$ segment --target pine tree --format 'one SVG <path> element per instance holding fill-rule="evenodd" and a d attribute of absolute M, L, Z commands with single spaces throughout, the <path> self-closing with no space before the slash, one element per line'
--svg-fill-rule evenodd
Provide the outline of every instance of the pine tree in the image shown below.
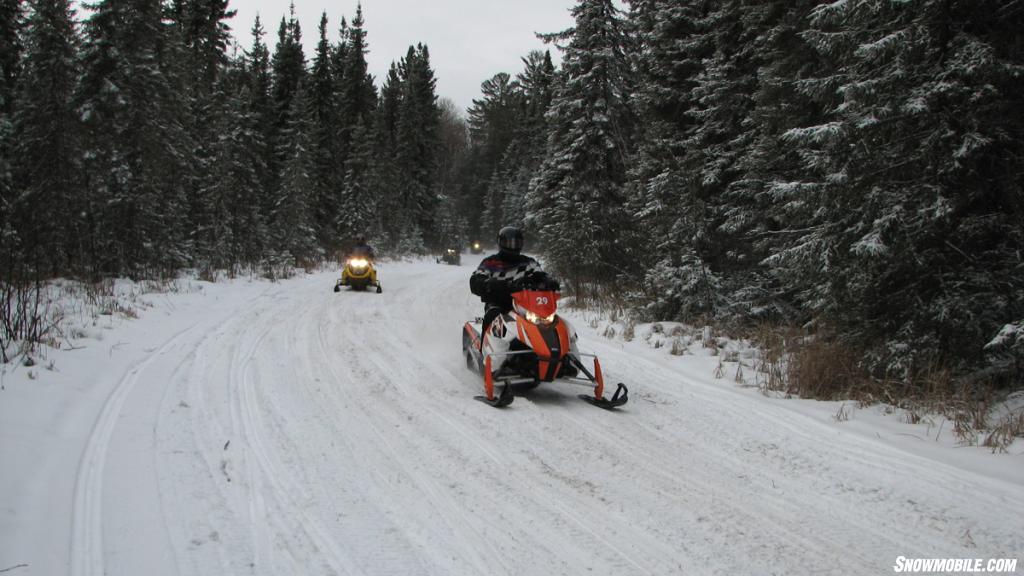
<path fill-rule="evenodd" d="M 191 153 L 193 160 L 189 162 L 192 178 L 188 190 L 189 217 L 194 255 L 199 261 L 200 266 L 206 268 L 213 262 L 224 262 L 227 258 L 220 230 L 224 225 L 219 210 L 219 199 L 206 196 L 203 191 L 214 190 L 219 185 L 213 181 L 218 168 L 213 164 L 220 135 L 214 130 L 222 121 L 216 116 L 224 111 L 227 94 L 219 89 L 220 77 L 227 67 L 227 49 L 230 38 L 230 28 L 226 21 L 235 16 L 235 11 L 228 9 L 228 0 L 172 0 L 168 10 L 172 25 L 168 31 L 171 41 L 165 60 L 165 69 L 173 71 L 174 80 L 182 94 L 187 97 L 187 116 L 181 119 L 191 137 L 194 147 Z"/>
<path fill-rule="evenodd" d="M 55 275 L 65 271 L 81 271 L 83 249 L 79 244 L 85 232 L 77 215 L 82 209 L 79 192 L 81 184 L 79 160 L 81 154 L 78 123 L 72 100 L 77 79 L 76 64 L 78 41 L 74 25 L 74 13 L 68 0 L 36 0 L 26 27 L 24 69 L 21 75 L 14 122 L 16 141 L 15 154 L 19 187 L 23 189 L 12 211 L 23 240 L 32 250 L 31 260 L 41 266 L 48 266 L 49 273 Z"/>
<path fill-rule="evenodd" d="M 438 117 L 435 89 L 436 81 L 430 64 L 428 48 L 421 44 L 414 47 L 410 47 L 401 67 L 402 77 L 402 94 L 398 109 L 396 129 L 396 163 L 403 182 L 403 199 L 401 207 L 407 221 L 415 222 L 413 236 L 423 234 L 423 240 L 428 247 L 438 242 L 435 216 L 437 207 L 436 180 L 436 161 Z"/>
<path fill-rule="evenodd" d="M 246 58 L 244 70 L 247 87 L 248 109 L 258 130 L 261 149 L 257 151 L 258 157 L 253 158 L 253 163 L 259 185 L 256 189 L 257 198 L 260 214 L 264 217 L 271 213 L 273 204 L 272 191 L 276 190 L 278 167 L 275 154 L 277 138 L 275 127 L 276 115 L 271 93 L 270 53 L 263 41 L 264 31 L 258 15 L 252 28 L 253 44 Z M 264 238 L 260 245 L 268 245 Z"/>
<path fill-rule="evenodd" d="M 293 259 L 296 264 L 305 264 L 318 259 L 323 255 L 317 244 L 312 193 L 313 187 L 312 173 L 315 165 L 311 137 L 312 106 L 304 85 L 300 81 L 292 100 L 292 107 L 288 114 L 289 122 L 281 137 L 285 145 L 283 149 L 285 161 L 281 185 L 275 204 L 271 222 L 272 237 L 277 250 Z"/>
<path fill-rule="evenodd" d="M 13 110 L 17 80 L 20 70 L 23 47 L 20 35 L 23 24 L 23 0 L 0 0 L 0 112 L 10 115 Z"/>
<path fill-rule="evenodd" d="M 343 238 L 365 233 L 368 227 L 374 221 L 377 208 L 377 199 L 372 192 L 372 172 L 374 161 L 374 112 L 377 96 L 366 60 L 368 49 L 361 4 L 357 4 L 356 15 L 347 31 L 348 42 L 343 56 L 344 80 L 340 90 L 340 103 L 343 120 L 341 124 L 340 141 L 345 150 L 341 160 L 344 172 L 342 198 L 343 209 L 339 216 L 338 228 Z"/>
<path fill-rule="evenodd" d="M 475 150 L 470 196 L 469 214 L 478 229 L 488 235 L 494 235 L 504 225 L 502 213 L 502 192 L 498 190 L 502 185 L 499 166 L 507 148 L 515 135 L 520 118 L 520 99 L 517 86 L 508 73 L 501 72 L 481 84 L 481 99 L 474 99 L 468 113 L 471 142 Z"/>
<path fill-rule="evenodd" d="M 526 200 L 531 179 L 543 162 L 548 125 L 545 117 L 552 100 L 555 72 L 549 52 L 532 51 L 523 60 L 524 68 L 515 79 L 517 112 L 513 138 L 505 150 L 499 165 L 504 185 L 500 200 L 503 225 L 525 226 Z"/>
<path fill-rule="evenodd" d="M 341 94 L 346 90 L 346 77 L 345 73 L 349 42 L 349 30 L 346 18 L 343 15 L 339 29 L 339 40 L 332 50 L 331 63 L 332 61 L 332 73 L 335 83 L 335 96 L 338 98 L 340 107 Z M 339 113 L 339 139 L 341 136 L 341 131 L 344 120 L 343 115 Z M 339 144 L 340 153 L 345 154 L 345 147 Z"/>
<path fill-rule="evenodd" d="M 294 108 L 293 101 L 299 85 L 304 81 L 306 74 L 305 56 L 303 51 L 300 25 L 295 15 L 294 2 L 290 7 L 290 15 L 288 19 L 282 17 L 278 32 L 278 41 L 271 61 L 272 95 L 276 116 L 274 122 L 275 133 L 281 133 L 291 125 L 290 113 Z M 284 157 L 279 157 L 277 162 L 282 162 Z M 285 145 L 285 149 L 290 149 L 290 145 Z"/>
<path fill-rule="evenodd" d="M 332 60 L 332 48 L 327 37 L 327 15 L 323 12 L 319 27 L 319 41 L 311 72 L 309 97 L 312 108 L 313 120 L 311 139 L 314 164 L 312 175 L 314 211 L 319 242 L 324 247 L 336 246 L 337 241 L 336 225 L 341 201 L 342 174 L 338 168 L 340 148 L 337 136 L 340 130 L 339 115 L 335 92 L 335 83 Z"/>
<path fill-rule="evenodd" d="M 390 250 L 397 250 L 402 234 L 408 235 L 413 224 L 403 207 L 402 181 L 397 159 L 399 110 L 402 102 L 402 85 L 399 64 L 392 62 L 387 76 L 382 84 L 375 114 L 373 135 L 374 147 L 374 158 L 371 195 L 377 204 L 375 229 L 380 238 L 378 242 Z"/>
<path fill-rule="evenodd" d="M 561 35 L 570 40 L 564 54 L 562 77 L 554 95 L 549 113 L 551 127 L 545 160 L 529 194 L 527 222 L 540 237 L 553 267 L 572 281 L 578 290 L 586 284 L 611 280 L 627 272 L 632 256 L 628 247 L 629 215 L 624 211 L 626 172 L 631 153 L 635 120 L 631 102 L 630 67 L 624 50 L 627 44 L 619 12 L 609 0 L 581 0 L 572 10 L 576 23 L 575 29 Z"/>
<path fill-rule="evenodd" d="M 343 70 L 342 75 L 343 81 L 338 82 L 341 113 L 344 120 L 340 137 L 343 148 L 347 151 L 351 150 L 353 145 L 353 133 L 365 124 L 375 107 L 376 93 L 371 77 L 368 73 L 368 65 L 365 57 L 368 52 L 367 33 L 364 28 L 365 23 L 362 12 L 361 4 L 357 4 L 356 16 L 346 31 L 347 41 L 344 52 L 340 54 Z"/>
<path fill-rule="evenodd" d="M 847 339 L 871 348 L 878 369 L 913 373 L 939 361 L 978 361 L 983 346 L 1003 325 L 1022 316 L 1019 251 L 1024 241 L 1020 211 L 1021 139 L 1021 92 L 1015 88 L 1024 52 L 1007 32 L 1020 27 L 1023 15 L 996 3 L 921 0 L 897 4 L 830 4 L 813 8 L 806 37 L 819 54 L 843 62 L 842 74 L 828 84 L 837 103 L 827 121 L 787 131 L 786 138 L 801 149 L 814 176 L 821 208 L 806 223 L 807 230 L 784 252 L 793 272 L 811 287 L 801 294 L 809 309 L 838 325 Z"/>
<path fill-rule="evenodd" d="M 5 281 L 15 281 L 15 263 L 22 261 L 21 246 L 11 213 L 16 202 L 16 189 L 12 177 L 13 168 L 10 161 L 14 144 L 14 130 L 11 116 L 14 109 L 14 99 L 22 49 L 19 33 L 22 21 L 23 2 L 19 0 L 0 0 L 0 256 L 6 264 L 2 272 Z"/>
<path fill-rule="evenodd" d="M 184 49 L 182 66 L 186 71 L 186 90 L 190 97 L 198 100 L 207 99 L 213 94 L 220 75 L 227 66 L 227 51 L 231 38 L 231 29 L 227 21 L 235 16 L 236 10 L 228 10 L 229 0 L 171 0 L 169 11 L 178 38 Z"/>
<path fill-rule="evenodd" d="M 267 246 L 267 231 L 264 217 L 261 211 L 261 187 L 260 174 L 266 171 L 261 159 L 265 157 L 265 145 L 257 118 L 251 108 L 248 82 L 241 70 L 233 66 L 222 74 L 216 90 L 223 95 L 216 99 L 223 106 L 216 116 L 219 120 L 216 128 L 219 136 L 214 153 L 214 172 L 210 188 L 204 191 L 205 195 L 214 200 L 218 226 L 214 253 L 219 258 L 211 263 L 215 269 L 227 269 L 234 272 L 247 265 L 254 266 L 260 262 Z"/>
<path fill-rule="evenodd" d="M 161 3 L 157 0 L 102 0 L 95 5 L 93 14 L 86 25 L 87 34 L 83 50 L 84 72 L 75 101 L 85 125 L 86 147 L 90 150 L 85 167 L 88 185 L 86 217 L 90 228 L 89 241 L 93 259 L 103 272 L 144 276 L 169 272 L 187 263 L 190 250 L 184 236 L 185 192 L 189 184 L 189 151 L 194 148 L 182 123 L 184 99 L 165 74 L 161 51 L 167 46 Z"/>

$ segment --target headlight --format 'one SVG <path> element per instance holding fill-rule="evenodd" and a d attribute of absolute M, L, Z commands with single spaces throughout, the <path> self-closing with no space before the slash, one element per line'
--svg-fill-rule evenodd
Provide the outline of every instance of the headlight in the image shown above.
<path fill-rule="evenodd" d="M 455 254 L 455 250 L 453 249 L 449 249 L 447 250 L 448 254 Z"/>
<path fill-rule="evenodd" d="M 358 258 L 356 259 L 352 259 L 349 261 L 349 265 L 354 268 L 366 268 L 368 265 L 368 261 L 365 259 Z"/>
<path fill-rule="evenodd" d="M 480 244 L 478 243 L 474 243 L 473 247 L 475 248 L 473 249 L 478 249 L 480 248 Z"/>
<path fill-rule="evenodd" d="M 527 320 L 535 324 L 551 324 L 554 320 L 556 315 L 554 314 L 546 317 L 542 317 L 532 312 L 528 311 L 527 310 L 526 315 Z"/>

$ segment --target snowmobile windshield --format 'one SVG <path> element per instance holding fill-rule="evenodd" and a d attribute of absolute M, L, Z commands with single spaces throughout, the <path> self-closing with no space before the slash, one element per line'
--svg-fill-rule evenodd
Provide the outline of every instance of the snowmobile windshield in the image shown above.
<path fill-rule="evenodd" d="M 534 323 L 549 322 L 553 321 L 557 308 L 557 301 L 560 297 L 559 293 L 551 290 L 522 290 L 513 294 L 512 298 L 516 309 Z"/>

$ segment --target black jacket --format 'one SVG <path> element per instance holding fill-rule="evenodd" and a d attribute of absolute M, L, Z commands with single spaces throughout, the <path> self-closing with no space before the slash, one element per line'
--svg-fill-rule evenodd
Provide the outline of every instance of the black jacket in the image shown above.
<path fill-rule="evenodd" d="M 512 308 L 512 294 L 517 288 L 516 284 L 528 278 L 548 278 L 535 259 L 524 255 L 501 252 L 484 258 L 470 279 L 471 292 L 480 297 L 482 301 L 489 305 L 497 306 L 506 311 Z"/>
<path fill-rule="evenodd" d="M 350 253 L 350 257 L 364 257 L 370 260 L 375 260 L 375 254 L 373 248 L 369 245 L 365 243 L 354 245 Z"/>

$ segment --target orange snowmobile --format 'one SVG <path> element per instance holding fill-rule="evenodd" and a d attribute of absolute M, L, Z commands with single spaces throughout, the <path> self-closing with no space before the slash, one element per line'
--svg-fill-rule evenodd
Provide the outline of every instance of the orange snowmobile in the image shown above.
<path fill-rule="evenodd" d="M 591 387 L 593 394 L 580 394 L 580 398 L 598 407 L 612 409 L 627 404 L 629 390 L 620 382 L 613 396 L 609 400 L 604 397 L 604 381 L 600 363 L 596 356 L 579 352 L 576 345 L 577 335 L 569 322 L 556 314 L 559 295 L 556 284 L 548 280 L 540 280 L 517 286 L 518 290 L 512 294 L 513 310 L 496 317 L 481 337 L 482 318 L 464 324 L 463 337 L 463 351 L 467 367 L 482 374 L 485 395 L 474 397 L 497 408 L 511 404 L 516 390 L 532 389 L 542 383 L 563 382 Z M 592 373 L 580 359 L 584 357 L 593 359 Z M 495 392 L 496 385 L 501 385 L 500 392 Z"/>

